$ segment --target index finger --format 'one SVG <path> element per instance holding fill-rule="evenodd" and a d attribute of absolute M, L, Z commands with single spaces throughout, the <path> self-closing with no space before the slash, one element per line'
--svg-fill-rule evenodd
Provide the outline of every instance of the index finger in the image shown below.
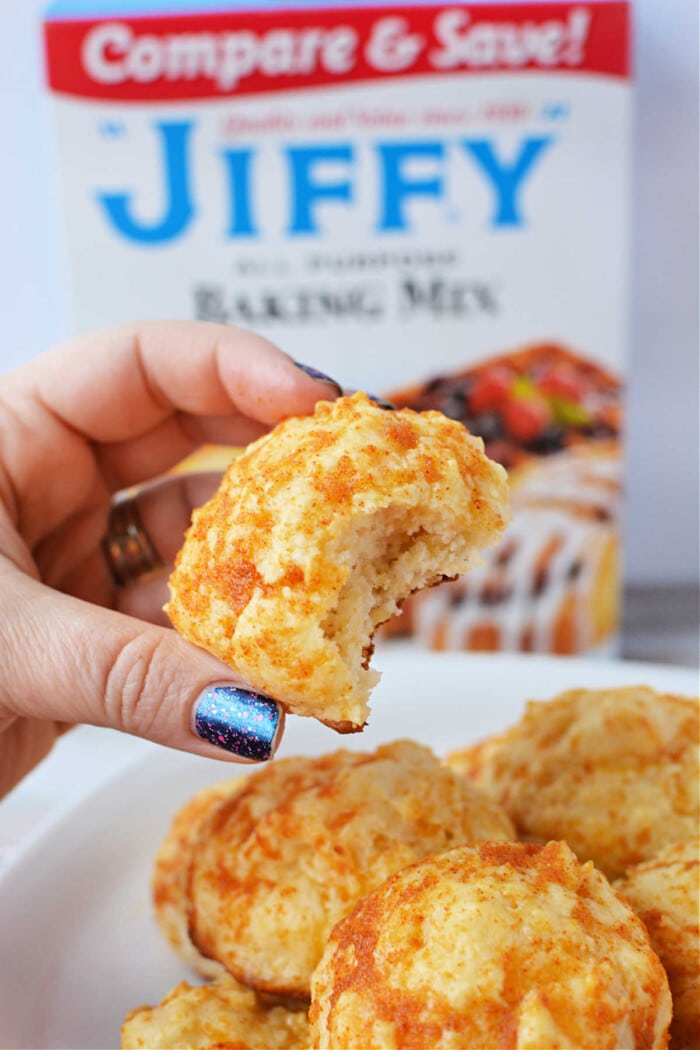
<path fill-rule="evenodd" d="M 15 374 L 15 381 L 26 384 L 60 420 L 90 440 L 103 443 L 128 440 L 152 429 L 176 411 L 203 417 L 238 413 L 269 426 L 290 415 L 310 413 L 319 397 L 319 382 L 300 370 L 289 357 L 263 337 L 236 328 L 204 322 L 153 322 L 108 329 L 67 341 L 38 358 Z M 328 388 L 325 396 L 335 397 L 339 391 L 331 381 L 320 385 Z"/>

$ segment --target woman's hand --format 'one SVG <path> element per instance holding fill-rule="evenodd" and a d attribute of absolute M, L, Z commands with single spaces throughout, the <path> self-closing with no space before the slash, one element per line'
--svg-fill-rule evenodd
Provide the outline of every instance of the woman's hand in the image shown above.
<path fill-rule="evenodd" d="M 63 724 L 85 722 L 124 730 L 183 750 L 222 757 L 269 757 L 277 744 L 283 716 L 272 700 L 244 692 L 231 669 L 168 630 L 161 608 L 167 596 L 167 568 L 181 544 L 192 508 L 208 498 L 217 480 L 205 475 L 172 477 L 141 497 L 139 509 L 145 528 L 166 567 L 161 575 L 122 590 L 114 584 L 102 547 L 114 492 L 160 475 L 204 442 L 238 445 L 250 442 L 286 416 L 312 412 L 316 400 L 336 397 L 340 389 L 331 381 L 310 376 L 263 338 L 218 325 L 178 322 L 116 328 L 67 342 L 0 380 L 0 796 L 46 755 Z M 249 715 L 261 731 L 247 729 Z M 226 752 L 205 741 L 217 740 Z"/>

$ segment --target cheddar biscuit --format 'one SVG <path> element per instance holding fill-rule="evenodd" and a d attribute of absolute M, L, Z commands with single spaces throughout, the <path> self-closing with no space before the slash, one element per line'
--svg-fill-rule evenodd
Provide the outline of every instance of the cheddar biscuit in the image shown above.
<path fill-rule="evenodd" d="M 484 455 L 482 440 L 471 436 L 462 425 L 436 412 L 386 411 L 361 394 L 317 404 L 314 416 L 290 418 L 248 448 L 229 468 L 214 498 L 195 513 L 170 581 L 171 599 L 165 609 L 177 630 L 227 663 L 253 687 L 278 699 L 290 712 L 315 717 L 341 732 L 359 731 L 367 721 L 369 693 L 379 676 L 369 668 L 374 630 L 398 611 L 401 603 L 411 592 L 464 572 L 479 561 L 479 550 L 496 542 L 509 517 L 506 473 Z"/>
<path fill-rule="evenodd" d="M 611 878 L 619 876 L 631 865 L 649 859 L 662 847 L 698 833 L 698 753 L 699 711 L 698 700 L 657 693 L 644 685 L 599 690 L 579 689 L 566 692 L 550 702 L 530 702 L 520 722 L 502 734 L 448 757 L 449 766 L 468 776 L 507 811 L 520 835 L 538 840 L 565 839 L 581 860 L 591 860 Z"/>
<path fill-rule="evenodd" d="M 309 998 L 311 974 L 321 955 L 330 930 L 352 905 L 395 871 L 425 855 L 476 839 L 513 839 L 513 828 L 502 810 L 461 777 L 444 768 L 428 749 L 409 741 L 397 741 L 370 754 L 341 752 L 304 762 L 292 759 L 281 776 L 279 762 L 251 777 L 249 788 L 215 811 L 208 832 L 202 833 L 190 868 L 190 934 L 201 953 L 220 962 L 241 982 L 264 992 L 303 999 Z M 269 791 L 271 772 L 276 779 Z"/>
<path fill-rule="evenodd" d="M 202 955 L 191 940 L 190 931 L 191 916 L 190 885 L 192 862 L 200 842 L 206 842 L 223 823 L 227 826 L 228 848 L 233 851 L 253 829 L 257 820 L 288 794 L 309 786 L 326 776 L 329 768 L 336 770 L 343 761 L 352 761 L 354 757 L 348 754 L 340 758 L 321 757 L 312 762 L 306 759 L 282 759 L 265 768 L 262 776 L 241 777 L 204 789 L 187 802 L 177 813 L 157 852 L 152 877 L 152 893 L 156 920 L 166 939 L 181 958 L 203 977 L 212 978 L 226 973 L 225 967 L 215 959 Z M 235 821 L 228 821 L 231 810 L 235 808 Z"/>
<path fill-rule="evenodd" d="M 156 920 L 166 939 L 180 957 L 204 977 L 216 977 L 226 972 L 220 964 L 201 955 L 191 942 L 188 930 L 188 888 L 189 868 L 201 827 L 220 803 L 236 794 L 245 784 L 245 779 L 237 778 L 204 789 L 187 802 L 177 813 L 156 854 L 152 879 L 152 894 Z"/>
<path fill-rule="evenodd" d="M 310 1018 L 315 1048 L 461 1048 L 597 1048 L 666 1048 L 672 1003 L 665 973 L 642 924 L 592 864 L 581 865 L 564 842 L 545 845 L 500 842 L 464 846 L 424 860 L 396 874 L 362 901 L 335 927 L 313 979 Z"/>
<path fill-rule="evenodd" d="M 121 1050 L 199 1050 L 203 1048 L 230 1048 L 234 1050 L 303 1050 L 311 1045 L 306 1011 L 293 1012 L 280 1005 L 268 1006 L 262 1004 L 254 993 L 238 984 L 228 975 L 210 984 L 194 988 L 183 981 L 171 991 L 158 1006 L 137 1008 L 127 1015 L 121 1031 Z"/>
<path fill-rule="evenodd" d="M 615 884 L 616 888 L 646 925 L 653 946 L 666 969 L 673 999 L 673 1018 L 671 1026 L 671 1050 L 696 1050 L 700 1045 L 700 902 L 700 838 L 695 837 L 683 843 L 677 843 L 663 849 L 651 860 L 630 869 L 626 877 Z"/>

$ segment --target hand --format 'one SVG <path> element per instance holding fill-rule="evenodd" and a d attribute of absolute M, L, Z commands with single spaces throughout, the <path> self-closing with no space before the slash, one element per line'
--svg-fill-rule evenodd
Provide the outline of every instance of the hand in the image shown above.
<path fill-rule="evenodd" d="M 113 583 L 101 545 L 115 491 L 158 476 L 204 442 L 239 445 L 252 441 L 286 416 L 311 412 L 317 399 L 333 399 L 339 391 L 334 382 L 309 376 L 265 339 L 224 326 L 183 322 L 140 325 L 107 330 L 65 343 L 0 380 L 0 795 L 11 787 L 49 751 L 62 725 L 82 722 L 116 728 L 187 751 L 224 758 L 270 757 L 282 729 L 282 714 L 271 700 L 234 691 L 241 683 L 226 665 L 167 630 L 161 608 L 167 596 L 167 567 L 161 576 L 122 590 Z M 144 496 L 139 507 L 146 529 L 166 567 L 181 545 L 192 507 L 207 499 L 215 484 L 210 475 L 170 478 Z M 193 711 L 216 708 L 223 701 L 266 716 L 269 734 L 251 749 L 237 746 L 241 736 L 201 735 L 238 749 L 238 756 L 212 746 L 193 732 Z M 207 688 L 220 683 L 235 687 L 216 693 Z"/>

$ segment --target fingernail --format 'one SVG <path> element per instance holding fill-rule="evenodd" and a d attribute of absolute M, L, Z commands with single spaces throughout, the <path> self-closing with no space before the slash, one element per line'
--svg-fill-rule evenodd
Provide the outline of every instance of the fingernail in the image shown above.
<path fill-rule="evenodd" d="M 203 692 L 195 708 L 193 723 L 194 730 L 200 738 L 233 754 L 256 761 L 265 761 L 271 757 L 281 718 L 280 708 L 275 702 L 264 694 L 246 690 L 230 685 L 215 685 L 208 688 Z"/>
<path fill-rule="evenodd" d="M 302 363 L 297 361 L 293 361 L 297 368 L 313 379 L 325 382 L 335 387 L 339 396 L 342 396 L 343 390 L 339 383 L 324 373 L 311 366 Z"/>
<path fill-rule="evenodd" d="M 374 402 L 377 406 L 386 410 L 396 411 L 397 407 L 396 405 L 384 398 L 368 393 L 367 395 L 370 400 Z"/>

